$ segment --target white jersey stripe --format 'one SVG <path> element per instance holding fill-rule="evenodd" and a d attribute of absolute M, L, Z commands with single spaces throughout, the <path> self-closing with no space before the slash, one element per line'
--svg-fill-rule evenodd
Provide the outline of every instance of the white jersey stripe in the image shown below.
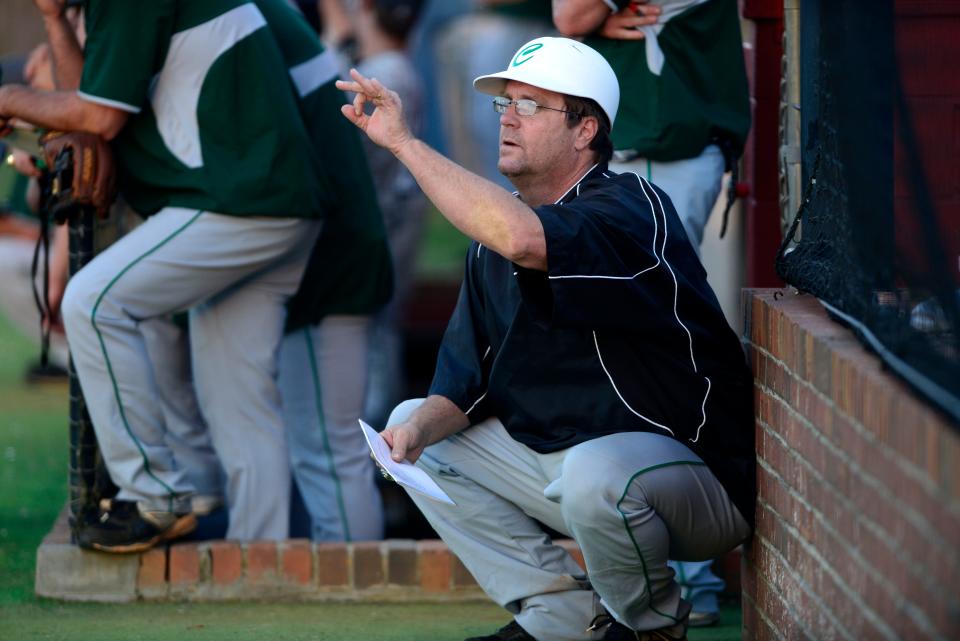
<path fill-rule="evenodd" d="M 691 361 L 694 372 L 698 373 L 698 369 L 694 354 L 692 336 L 691 332 L 679 317 L 677 309 L 679 286 L 674 271 L 665 256 L 666 238 L 667 233 L 666 226 L 666 215 L 659 195 L 653 187 L 647 180 L 637 176 L 645 193 L 649 189 L 657 199 L 664 222 L 664 239 L 661 252 L 664 264 L 671 276 L 674 283 L 674 299 L 673 314 L 679 325 L 683 328 L 687 335 Z M 705 406 L 712 386 L 710 379 L 704 375 L 703 379 L 707 382 L 707 389 L 701 404 L 702 420 L 693 439 L 687 439 L 694 443 L 698 441 L 701 429 L 705 424 L 707 419 Z"/>
<path fill-rule="evenodd" d="M 467 416 L 485 397 L 487 393 L 486 390 L 471 406 L 471 407 L 464 412 Z M 491 350 L 491 346 L 488 346 L 481 360 L 481 364 L 484 360 L 485 361 Z"/>
<path fill-rule="evenodd" d="M 339 68 L 337 60 L 331 49 L 327 49 L 318 55 L 291 68 L 289 72 L 294 83 L 301 97 L 305 96 L 339 76 Z"/>
<path fill-rule="evenodd" d="M 623 280 L 631 280 L 659 266 L 661 263 L 660 257 L 656 250 L 656 243 L 659 230 L 659 226 L 655 210 L 649 197 L 644 190 L 644 194 L 650 204 L 651 213 L 654 224 L 654 234 L 652 252 L 656 260 L 655 264 L 643 269 L 632 275 L 624 276 L 598 275 L 584 275 L 580 274 L 570 275 L 558 275 L 548 276 L 549 280 L 566 279 L 590 279 Z M 631 172 L 640 182 L 640 176 L 634 172 Z M 666 234 L 666 221 L 664 216 L 664 234 Z M 610 178 L 604 173 L 605 177 Z"/>
<path fill-rule="evenodd" d="M 163 66 L 153 85 L 150 98 L 156 118 L 157 128 L 165 145 L 176 158 L 189 168 L 198 168 L 203 166 L 197 111 L 200 95 L 206 76 L 216 60 L 240 41 L 266 25 L 265 19 L 254 3 L 245 3 L 208 21 L 173 35 Z"/>
<path fill-rule="evenodd" d="M 697 365 L 694 356 L 692 341 L 692 335 L 688 328 L 680 319 L 677 312 L 677 306 L 679 286 L 675 274 L 665 256 L 665 249 L 667 237 L 666 220 L 665 211 L 659 196 L 647 180 L 643 179 L 641 185 L 645 185 L 650 188 L 656 198 L 660 206 L 660 210 L 664 218 L 664 236 L 661 254 L 665 266 L 670 274 L 674 284 L 673 314 L 678 323 L 684 330 L 688 337 L 689 352 L 692 365 L 694 372 L 698 371 Z"/>
<path fill-rule="evenodd" d="M 141 108 L 130 104 L 115 100 L 92 95 L 81 91 L 76 91 L 77 95 L 82 99 L 89 102 L 106 106 L 135 114 L 140 112 Z"/>
<path fill-rule="evenodd" d="M 671 437 L 676 435 L 670 428 L 651 419 L 639 413 L 627 402 L 620 392 L 612 376 L 605 366 L 600 350 L 597 338 L 596 331 L 592 332 L 598 358 L 602 368 L 609 380 L 614 391 L 626 407 L 634 414 L 645 421 L 670 433 Z"/>

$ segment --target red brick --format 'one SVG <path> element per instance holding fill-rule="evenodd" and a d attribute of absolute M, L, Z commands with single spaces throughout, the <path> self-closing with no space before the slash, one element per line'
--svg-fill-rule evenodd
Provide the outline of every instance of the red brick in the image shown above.
<path fill-rule="evenodd" d="M 767 310 L 768 312 L 767 323 L 768 332 L 767 339 L 768 343 L 764 346 L 776 360 L 781 360 L 780 341 L 781 320 L 782 316 L 780 309 L 775 306 L 769 306 Z"/>
<path fill-rule="evenodd" d="M 247 582 L 255 584 L 275 582 L 278 574 L 278 564 L 277 543 L 273 541 L 256 541 L 245 544 L 246 565 L 245 572 Z"/>
<path fill-rule="evenodd" d="M 924 471 L 932 484 L 940 486 L 942 468 L 941 463 L 942 459 L 939 446 L 940 433 L 948 433 L 952 430 L 943 430 L 937 421 L 935 416 L 931 416 L 926 423 L 923 435 L 926 465 Z"/>
<path fill-rule="evenodd" d="M 942 490 L 956 502 L 960 497 L 960 439 L 954 429 L 939 430 L 939 441 L 938 445 L 941 469 L 943 473 L 940 482 Z"/>
<path fill-rule="evenodd" d="M 169 580 L 171 585 L 192 585 L 198 583 L 200 578 L 200 552 L 197 544 L 189 543 L 181 543 L 170 546 L 169 553 Z"/>
<path fill-rule="evenodd" d="M 766 306 L 760 298 L 753 298 L 750 302 L 750 313 L 749 311 L 751 333 L 750 338 L 751 342 L 756 345 L 762 345 L 766 343 L 766 335 L 767 333 L 764 320 L 765 310 Z"/>
<path fill-rule="evenodd" d="M 421 588 L 426 592 L 439 593 L 449 591 L 452 583 L 452 556 L 444 543 L 438 541 L 421 541 L 418 546 L 420 565 Z"/>
<path fill-rule="evenodd" d="M 385 574 L 380 542 L 361 542 L 352 544 L 353 568 L 353 584 L 356 588 L 360 589 L 385 584 Z"/>
<path fill-rule="evenodd" d="M 346 545 L 341 543 L 322 543 L 316 545 L 316 555 L 317 581 L 319 586 L 345 586 L 349 584 L 349 565 Z"/>
<path fill-rule="evenodd" d="M 408 586 L 419 585 L 418 566 L 418 560 L 416 542 L 411 540 L 392 540 L 388 542 L 387 555 L 387 580 L 390 584 Z"/>
<path fill-rule="evenodd" d="M 477 583 L 474 577 L 462 562 L 456 555 L 452 555 L 453 564 L 452 571 L 452 575 L 453 585 L 456 587 L 465 587 L 476 586 Z"/>
<path fill-rule="evenodd" d="M 209 548 L 211 560 L 211 574 L 213 583 L 217 585 L 230 585 L 239 581 L 242 576 L 242 551 L 239 543 L 230 541 L 218 541 L 210 544 Z"/>
<path fill-rule="evenodd" d="M 312 562 L 313 558 L 311 542 L 307 540 L 290 540 L 283 543 L 280 548 L 282 577 L 287 582 L 298 585 L 309 585 L 312 578 Z"/>
<path fill-rule="evenodd" d="M 947 605 L 923 587 L 915 578 L 916 568 L 898 561 L 893 550 L 877 542 L 857 541 L 856 548 L 862 556 L 856 559 L 849 553 L 850 546 L 825 529 L 819 519 L 814 520 L 812 537 L 807 540 L 824 558 L 825 567 L 809 556 L 796 539 L 775 516 L 769 516 L 765 504 L 761 504 L 758 516 L 758 539 L 772 541 L 774 548 L 780 550 L 791 566 L 839 620 L 859 638 L 876 638 L 882 633 L 863 617 L 864 608 L 870 608 L 901 637 L 916 636 L 910 631 L 918 626 L 904 616 L 902 604 L 910 602 L 914 607 L 905 614 L 915 616 L 918 611 L 926 611 L 928 618 L 935 617 L 938 610 L 944 609 Z M 872 564 L 881 563 L 875 569 L 883 578 L 878 582 L 864 566 L 864 562 Z M 838 572 L 847 587 L 843 589 L 836 583 L 827 568 Z M 895 597 L 888 593 L 893 589 L 898 590 Z M 792 603 L 796 600 L 788 593 L 788 600 Z"/>
<path fill-rule="evenodd" d="M 153 588 L 165 585 L 167 580 L 166 574 L 167 570 L 167 550 L 166 546 L 151 548 L 140 556 L 140 563 L 138 571 L 137 582 L 138 589 L 149 588 Z"/>
<path fill-rule="evenodd" d="M 759 637 L 756 630 L 761 623 L 752 599 L 745 597 L 742 602 L 742 622 L 741 637 L 742 641 L 756 641 Z"/>

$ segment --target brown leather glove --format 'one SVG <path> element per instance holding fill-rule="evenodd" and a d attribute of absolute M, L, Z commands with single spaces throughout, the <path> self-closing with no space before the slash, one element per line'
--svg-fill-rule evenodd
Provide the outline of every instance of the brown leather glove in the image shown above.
<path fill-rule="evenodd" d="M 54 173 L 54 183 L 51 189 L 54 210 L 65 210 L 76 205 L 92 206 L 101 218 L 105 218 L 116 196 L 116 173 L 112 150 L 107 142 L 97 135 L 79 132 L 59 132 L 53 131 L 44 135 L 40 141 L 48 171 Z M 61 184 L 57 179 L 61 177 L 68 179 L 70 184 Z M 62 171 L 68 168 L 72 162 L 72 171 Z"/>

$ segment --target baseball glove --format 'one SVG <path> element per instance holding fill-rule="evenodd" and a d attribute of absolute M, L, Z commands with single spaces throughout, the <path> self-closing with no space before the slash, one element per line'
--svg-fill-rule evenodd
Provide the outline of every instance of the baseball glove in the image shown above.
<path fill-rule="evenodd" d="M 47 168 L 51 175 L 48 209 L 55 221 L 63 222 L 77 206 L 93 207 L 101 218 L 106 217 L 116 196 L 116 173 L 112 151 L 108 143 L 95 134 L 76 132 L 54 132 L 44 134 L 40 141 Z"/>

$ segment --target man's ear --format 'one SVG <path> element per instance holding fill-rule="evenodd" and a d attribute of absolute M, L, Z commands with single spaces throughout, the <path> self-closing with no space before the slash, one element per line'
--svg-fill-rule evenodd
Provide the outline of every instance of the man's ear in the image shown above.
<path fill-rule="evenodd" d="M 580 152 L 588 148 L 590 144 L 598 132 L 599 124 L 596 118 L 592 116 L 584 116 L 578 126 L 578 134 L 575 140 L 575 149 Z"/>

